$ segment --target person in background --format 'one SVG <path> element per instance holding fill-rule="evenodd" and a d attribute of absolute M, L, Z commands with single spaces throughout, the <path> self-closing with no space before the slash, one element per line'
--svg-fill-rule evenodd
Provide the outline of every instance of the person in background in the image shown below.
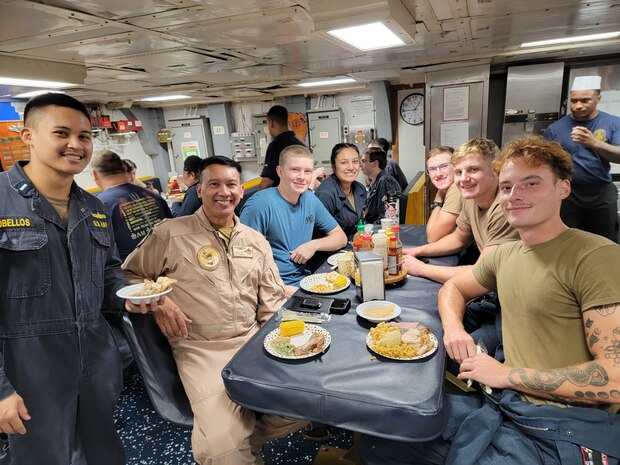
<path fill-rule="evenodd" d="M 137 178 L 137 166 L 132 160 L 128 159 L 122 159 L 122 162 L 125 168 L 127 177 L 129 183 L 136 185 L 140 187 L 148 189 L 155 193 L 160 194 L 160 192 L 151 184 L 146 184 Z"/>
<path fill-rule="evenodd" d="M 351 238 L 356 233 L 356 226 L 362 216 L 362 211 L 365 204 L 367 195 L 365 187 L 356 179 L 360 171 L 360 159 L 358 150 L 356 145 L 347 143 L 339 143 L 333 147 L 330 158 L 333 174 L 321 183 L 319 187 L 315 190 L 315 194 L 338 223 L 348 237 Z"/>
<path fill-rule="evenodd" d="M 192 215 L 165 221 L 155 227 L 151 235 L 136 248 L 122 266 L 132 280 L 165 276 L 178 280 L 168 298 L 154 315 L 156 322 L 170 342 L 184 388 L 190 400 L 193 413 L 192 450 L 195 460 L 201 465 L 246 465 L 261 463 L 260 450 L 264 442 L 300 430 L 307 422 L 266 414 L 257 419 L 256 414 L 232 402 L 226 393 L 221 375 L 222 369 L 249 338 L 253 336 L 286 300 L 285 288 L 274 262 L 271 248 L 263 236 L 240 222 L 233 212 L 243 195 L 240 164 L 226 157 L 214 156 L 201 160 L 198 192 L 203 205 Z"/>
<path fill-rule="evenodd" d="M 92 175 L 96 183 L 104 191 L 98 195 L 98 199 L 106 206 L 110 215 L 116 242 L 121 259 L 123 261 L 150 232 L 152 228 L 164 219 L 173 217 L 170 210 L 162 197 L 147 189 L 128 182 L 124 164 L 119 156 L 115 152 L 108 150 L 96 152 L 92 161 Z"/>
<path fill-rule="evenodd" d="M 361 167 L 362 171 L 370 181 L 370 185 L 366 202 L 363 212 L 364 222 L 371 224 L 375 223 L 380 225 L 380 220 L 386 216 L 386 200 L 388 193 L 393 193 L 400 196 L 401 188 L 397 181 L 385 171 L 387 161 L 386 154 L 382 149 L 375 147 L 369 147 L 363 154 L 361 160 Z"/>
<path fill-rule="evenodd" d="M 181 181 L 187 188 L 182 202 L 174 202 L 171 207 L 174 218 L 192 214 L 199 209 L 202 203 L 197 193 L 197 187 L 199 180 L 199 173 L 201 158 L 192 154 L 184 160 L 183 172 L 180 178 Z"/>
<path fill-rule="evenodd" d="M 549 126 L 544 133 L 545 138 L 559 142 L 564 149 L 571 154 L 574 166 L 571 195 L 563 202 L 561 211 L 562 219 L 567 225 L 607 237 L 614 242 L 618 241 L 619 227 L 617 209 L 617 201 L 618 191 L 612 180 L 610 172 L 610 163 L 620 163 L 620 118 L 598 110 L 597 106 L 601 99 L 601 76 L 582 76 L 575 78 L 570 93 L 570 114 Z"/>
<path fill-rule="evenodd" d="M 401 188 L 401 192 L 405 192 L 408 182 L 404 173 L 397 162 L 389 155 L 390 143 L 384 138 L 375 138 L 369 143 L 368 148 L 375 147 L 382 149 L 386 153 L 387 161 L 385 171 L 396 180 L 399 184 Z"/>
<path fill-rule="evenodd" d="M 259 190 L 278 186 L 280 182 L 280 177 L 277 171 L 280 154 L 286 147 L 293 145 L 305 145 L 288 126 L 288 112 L 286 108 L 279 105 L 275 105 L 270 108 L 267 114 L 268 131 L 272 139 L 266 151 L 264 167 L 261 174 L 261 181 L 259 186 Z"/>
<path fill-rule="evenodd" d="M 113 420 L 113 410 L 122 388 L 122 366 L 111 332 L 101 313 L 102 303 L 121 309 L 123 302 L 115 293 L 126 284 L 115 245 L 111 219 L 102 203 L 75 183 L 74 176 L 84 171 L 91 158 L 93 146 L 89 113 L 82 103 L 65 94 L 47 93 L 35 97 L 26 104 L 21 139 L 30 150 L 30 161 L 18 161 L 10 170 L 0 175 L 0 339 L 2 356 L 0 360 L 0 432 L 8 434 L 11 464 L 66 465 L 70 463 L 87 463 L 91 465 L 125 465 L 125 453 Z"/>
<path fill-rule="evenodd" d="M 437 190 L 433 201 L 430 205 L 431 213 L 427 221 L 426 231 L 428 243 L 435 242 L 452 232 L 456 226 L 456 220 L 462 209 L 462 197 L 454 181 L 453 167 L 451 160 L 454 148 L 441 146 L 432 149 L 428 152 L 426 161 L 427 173 L 432 183 Z"/>
<path fill-rule="evenodd" d="M 313 174 L 314 158 L 311 152 L 304 146 L 297 145 L 288 147 L 282 151 L 277 169 L 281 181 L 278 187 L 260 191 L 251 196 L 245 204 L 240 216 L 241 222 L 262 233 L 270 243 L 280 276 L 287 286 L 287 293 L 292 296 L 302 278 L 310 273 L 305 266 L 308 261 L 318 251 L 336 251 L 346 246 L 348 240 L 342 229 L 314 194 L 307 190 Z"/>
<path fill-rule="evenodd" d="M 485 395 L 447 395 L 448 424 L 441 437 L 430 442 L 405 443 L 364 436 L 359 447 L 364 465 L 444 465 L 504 464 L 518 465 L 618 464 L 620 458 L 620 288 L 617 284 L 620 273 L 620 247 L 606 238 L 567 227 L 560 217 L 561 202 L 570 194 L 571 158 L 557 143 L 538 137 L 526 137 L 507 144 L 495 166 L 499 172 L 500 204 L 510 224 L 519 231 L 520 241 L 502 244 L 485 256 L 476 265 L 448 281 L 439 293 L 439 310 L 444 331 L 444 342 L 448 355 L 460 365 L 459 379 L 476 381 L 485 387 Z M 495 288 L 502 297 L 504 364 L 478 351 L 473 340 L 463 329 L 462 318 L 466 302 Z"/>

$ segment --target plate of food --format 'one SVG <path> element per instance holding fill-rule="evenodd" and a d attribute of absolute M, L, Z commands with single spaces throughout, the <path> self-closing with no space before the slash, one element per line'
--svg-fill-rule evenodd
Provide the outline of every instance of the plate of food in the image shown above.
<path fill-rule="evenodd" d="M 316 325 L 308 324 L 298 320 L 282 322 L 279 327 L 273 330 L 265 337 L 263 345 L 266 351 L 270 354 L 278 358 L 295 360 L 309 358 L 323 353 L 329 346 L 331 342 L 331 337 L 328 331 Z"/>
<path fill-rule="evenodd" d="M 370 350 L 376 354 L 394 360 L 418 360 L 432 355 L 438 349 L 438 341 L 436 337 L 428 327 L 420 323 L 414 322 L 407 322 L 393 323 L 381 322 L 376 327 L 372 328 L 366 338 L 366 343 Z"/>
<path fill-rule="evenodd" d="M 327 259 L 327 263 L 332 266 L 337 266 L 338 264 L 338 257 L 342 255 L 349 254 L 352 258 L 353 256 L 353 252 L 351 251 L 345 251 L 343 250 L 332 255 Z"/>
<path fill-rule="evenodd" d="M 150 301 L 151 299 L 159 297 L 168 293 L 172 290 L 172 285 L 177 283 L 176 279 L 161 276 L 155 281 L 145 278 L 143 283 L 127 286 L 117 291 L 116 295 L 121 298 L 130 300 L 134 304 L 138 305 L 142 301 Z"/>
<path fill-rule="evenodd" d="M 328 273 L 319 273 L 308 276 L 302 279 L 299 286 L 306 292 L 318 294 L 331 294 L 339 292 L 349 287 L 350 285 L 350 279 L 336 271 Z"/>
<path fill-rule="evenodd" d="M 357 306 L 356 313 L 361 317 L 369 321 L 377 323 L 392 320 L 401 314 L 401 308 L 397 305 L 388 301 L 368 301 L 370 302 L 365 302 Z"/>

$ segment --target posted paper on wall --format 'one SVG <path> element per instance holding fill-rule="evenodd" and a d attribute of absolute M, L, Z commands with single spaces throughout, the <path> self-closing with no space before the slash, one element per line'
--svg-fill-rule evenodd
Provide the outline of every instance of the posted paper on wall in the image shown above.
<path fill-rule="evenodd" d="M 469 140 L 469 124 L 466 122 L 460 122 L 458 123 L 444 123 L 440 125 L 440 145 L 447 146 L 455 148 Z"/>

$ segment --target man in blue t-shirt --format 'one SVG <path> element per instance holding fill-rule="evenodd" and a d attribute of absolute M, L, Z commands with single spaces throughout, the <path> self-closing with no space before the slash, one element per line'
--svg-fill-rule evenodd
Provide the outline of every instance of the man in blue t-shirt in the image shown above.
<path fill-rule="evenodd" d="M 172 214 L 165 200 L 160 196 L 145 188 L 129 183 L 126 174 L 121 158 L 115 152 L 104 150 L 95 154 L 91 163 L 93 168 L 92 173 L 97 185 L 104 190 L 97 197 L 108 209 L 113 226 L 115 241 L 122 261 L 135 249 L 141 240 L 149 234 L 153 227 L 165 218 L 171 218 Z"/>
<path fill-rule="evenodd" d="M 279 186 L 256 192 L 245 204 L 240 217 L 241 222 L 262 233 L 271 245 L 275 261 L 282 279 L 287 286 L 287 294 L 292 294 L 301 280 L 307 273 L 305 265 L 317 251 L 334 251 L 346 246 L 347 239 L 342 229 L 314 194 L 308 190 L 313 173 L 314 159 L 312 154 L 305 146 L 294 145 L 286 148 L 281 152 L 277 169 L 280 182 Z M 323 237 L 312 239 L 314 232 L 319 233 Z"/>
<path fill-rule="evenodd" d="M 545 138 L 557 141 L 571 155 L 574 165 L 571 195 L 562 202 L 561 215 L 564 223 L 571 227 L 577 228 L 607 237 L 614 242 L 618 241 L 617 190 L 610 177 L 610 162 L 620 163 L 620 118 L 597 110 L 597 105 L 600 101 L 601 76 L 583 76 L 575 78 L 570 94 L 570 106 L 571 114 L 564 117 L 547 128 L 544 133 Z"/>

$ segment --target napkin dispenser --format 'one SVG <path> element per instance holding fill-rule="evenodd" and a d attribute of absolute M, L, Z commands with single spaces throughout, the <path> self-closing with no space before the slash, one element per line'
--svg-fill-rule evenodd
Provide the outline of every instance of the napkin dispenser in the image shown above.
<path fill-rule="evenodd" d="M 372 252 L 363 251 L 354 253 L 356 269 L 355 275 L 356 293 L 358 298 L 361 302 L 365 302 L 373 300 L 385 300 L 385 293 L 383 260 L 381 256 Z"/>

